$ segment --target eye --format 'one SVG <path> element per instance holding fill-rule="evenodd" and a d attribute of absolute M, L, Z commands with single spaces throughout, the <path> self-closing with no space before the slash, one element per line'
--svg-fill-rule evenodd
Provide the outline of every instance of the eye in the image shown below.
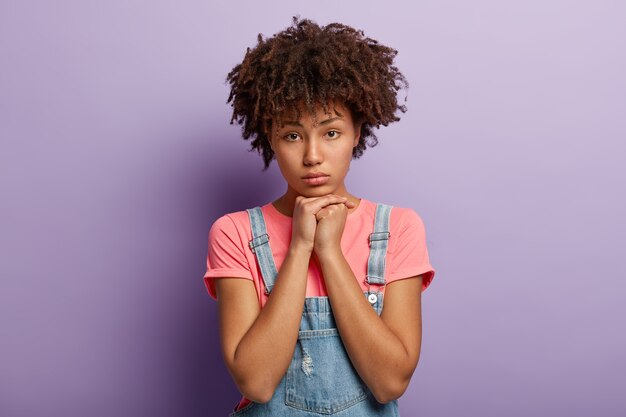
<path fill-rule="evenodd" d="M 335 130 L 332 130 L 328 132 L 328 135 L 331 135 L 330 138 L 333 139 L 334 139 L 338 138 L 341 134 L 340 132 Z M 334 134 L 332 135 L 330 134 Z"/>
<path fill-rule="evenodd" d="M 282 137 L 284 138 L 288 141 L 292 141 L 292 142 L 296 140 L 300 136 L 296 133 L 293 132 L 289 133 Z"/>

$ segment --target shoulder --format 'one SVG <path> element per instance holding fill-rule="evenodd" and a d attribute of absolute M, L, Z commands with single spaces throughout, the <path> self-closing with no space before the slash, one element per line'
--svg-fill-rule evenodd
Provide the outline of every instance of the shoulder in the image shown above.
<path fill-rule="evenodd" d="M 246 210 L 242 210 L 224 214 L 215 220 L 210 227 L 209 235 L 215 238 L 226 236 L 242 235 L 243 236 L 247 235 L 247 231 L 250 229 L 249 225 L 248 214 Z"/>
<path fill-rule="evenodd" d="M 396 206 L 392 204 L 384 203 L 392 207 L 389 222 L 389 246 L 388 250 L 392 256 L 404 251 L 409 251 L 422 250 L 426 243 L 426 235 L 424 223 L 417 211 L 410 207 Z"/>
<path fill-rule="evenodd" d="M 421 217 L 413 208 L 398 206 L 388 203 L 381 203 L 371 202 L 372 206 L 371 210 L 375 213 L 376 207 L 379 204 L 384 204 L 391 207 L 389 223 L 390 232 L 402 232 L 408 229 L 424 229 L 424 224 Z"/>
<path fill-rule="evenodd" d="M 421 216 L 412 208 L 406 207 L 393 207 L 390 222 L 394 224 L 396 228 L 400 230 L 404 230 L 408 228 L 423 228 L 424 226 Z"/>

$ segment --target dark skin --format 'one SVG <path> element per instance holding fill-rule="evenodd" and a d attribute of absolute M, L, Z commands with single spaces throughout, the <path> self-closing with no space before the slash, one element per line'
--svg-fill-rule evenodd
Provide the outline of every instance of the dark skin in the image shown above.
<path fill-rule="evenodd" d="M 316 121 L 304 113 L 297 126 L 277 126 L 271 136 L 271 145 L 282 173 L 287 183 L 287 192 L 273 203 L 279 211 L 292 217 L 292 237 L 287 255 L 279 271 L 273 290 L 264 307 L 260 308 L 253 281 L 241 279 L 218 279 L 216 283 L 220 316 L 220 333 L 225 362 L 242 394 L 253 401 L 268 402 L 291 362 L 296 344 L 306 291 L 308 268 L 312 256 L 319 262 L 339 333 L 353 365 L 379 402 L 384 403 L 399 398 L 406 389 L 419 359 L 421 340 L 421 304 L 422 276 L 408 277 L 390 283 L 385 290 L 385 307 L 380 317 L 371 307 L 341 249 L 341 241 L 347 217 L 359 205 L 359 199 L 347 192 L 344 182 L 352 157 L 352 148 L 358 143 L 359 137 L 349 111 L 339 103 L 335 103 L 342 116 L 331 122 L 323 123 L 338 115 L 320 113 Z M 310 172 L 325 172 L 329 178 L 325 184 L 312 186 L 301 178 Z"/>
<path fill-rule="evenodd" d="M 398 51 L 366 36 L 361 30 L 339 23 L 322 26 L 308 19 L 299 19 L 294 16 L 293 25 L 269 38 L 261 39 L 255 47 L 248 50 L 242 62 L 238 64 L 229 72 L 227 79 L 231 86 L 228 102 L 232 102 L 233 112 L 230 122 L 242 124 L 244 139 L 252 138 L 251 146 L 262 155 L 266 170 L 270 165 L 273 156 L 267 141 L 267 123 L 276 117 L 275 111 L 283 112 L 292 109 L 294 97 L 306 98 L 313 103 L 333 97 L 342 97 L 350 100 L 350 106 L 363 122 L 361 128 L 361 140 L 354 150 L 354 157 L 359 158 L 368 146 L 375 146 L 376 137 L 374 128 L 401 120 L 396 115 L 396 111 L 407 112 L 406 106 L 398 103 L 397 95 L 399 88 L 408 87 L 408 82 L 393 63 Z"/>

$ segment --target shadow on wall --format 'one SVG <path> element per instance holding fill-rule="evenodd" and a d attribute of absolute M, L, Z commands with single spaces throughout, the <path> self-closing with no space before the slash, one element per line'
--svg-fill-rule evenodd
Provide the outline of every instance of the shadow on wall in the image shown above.
<path fill-rule="evenodd" d="M 188 207 L 203 207 L 203 212 L 200 216 L 205 223 L 203 251 L 207 249 L 206 243 L 209 229 L 213 221 L 225 214 L 268 203 L 281 195 L 287 187 L 275 160 L 267 171 L 262 171 L 263 165 L 262 157 L 256 151 L 248 152 L 250 141 L 244 141 L 241 137 L 229 132 L 201 139 L 202 152 L 193 152 L 189 159 L 193 164 L 189 170 L 192 183 L 196 183 L 195 192 L 195 201 L 192 193 L 188 196 L 191 200 Z M 224 363 L 219 340 L 219 322 L 217 301 L 212 299 L 204 289 L 203 306 L 208 306 L 198 319 L 195 328 L 204 329 L 201 335 L 189 335 L 203 348 L 198 361 L 192 361 L 199 387 L 203 387 L 200 395 L 203 412 L 208 411 L 209 415 L 227 415 L 242 397 Z M 199 414 L 200 410 L 191 410 L 191 415 Z M 217 148 L 216 143 L 223 144 Z"/>

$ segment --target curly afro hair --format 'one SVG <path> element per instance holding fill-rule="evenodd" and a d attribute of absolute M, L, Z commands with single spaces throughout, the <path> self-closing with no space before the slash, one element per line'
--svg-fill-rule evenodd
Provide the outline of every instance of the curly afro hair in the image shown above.
<path fill-rule="evenodd" d="M 337 100 L 344 104 L 351 112 L 355 125 L 360 125 L 360 142 L 353 150 L 353 159 L 360 158 L 369 143 L 371 148 L 379 143 L 372 129 L 401 119 L 395 115 L 396 109 L 406 113 L 406 106 L 397 104 L 397 91 L 403 86 L 408 89 L 408 82 L 393 64 L 397 51 L 363 35 L 363 31 L 338 23 L 332 23 L 321 27 L 309 19 L 300 20 L 298 16 L 293 16 L 293 25 L 265 40 L 262 34 L 258 33 L 258 43 L 253 50 L 248 47 L 243 61 L 230 71 L 226 79 L 232 86 L 227 102 L 232 102 L 233 112 L 230 124 L 236 122 L 242 125 L 242 136 L 246 140 L 253 136 L 250 151 L 257 150 L 264 158 L 264 171 L 268 168 L 274 156 L 268 140 L 274 122 L 282 123 L 282 115 L 295 111 L 296 119 L 300 118 L 300 102 L 304 104 L 314 118 L 316 105 L 322 104 L 324 112 L 328 113 L 327 103 Z"/>

